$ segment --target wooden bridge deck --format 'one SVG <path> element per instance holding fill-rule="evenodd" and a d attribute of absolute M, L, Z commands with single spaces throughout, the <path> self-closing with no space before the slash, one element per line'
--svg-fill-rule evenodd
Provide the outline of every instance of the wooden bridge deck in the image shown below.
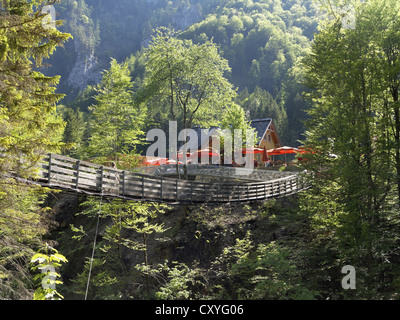
<path fill-rule="evenodd" d="M 112 168 L 55 154 L 48 154 L 40 164 L 39 176 L 35 182 L 46 187 L 93 195 L 119 198 L 132 200 L 174 203 L 220 203 L 265 200 L 270 198 L 284 196 L 298 192 L 302 187 L 298 175 L 285 173 L 273 172 L 274 176 L 265 176 L 268 172 L 264 170 L 253 170 L 247 173 L 238 169 L 228 167 L 193 165 L 188 165 L 189 173 L 193 175 L 223 175 L 230 178 L 235 177 L 252 180 L 257 182 L 243 182 L 239 180 L 230 182 L 204 182 L 192 180 L 181 180 L 165 176 L 167 171 L 173 172 L 175 165 L 138 169 L 142 172 L 134 172 Z"/>

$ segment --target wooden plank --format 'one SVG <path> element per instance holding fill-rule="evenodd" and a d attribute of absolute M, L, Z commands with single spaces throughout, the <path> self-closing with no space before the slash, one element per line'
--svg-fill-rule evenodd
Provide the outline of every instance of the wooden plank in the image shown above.
<path fill-rule="evenodd" d="M 107 177 L 103 172 L 103 183 L 106 184 L 116 184 L 118 185 L 120 181 L 119 182 L 119 177 L 116 176 L 112 177 Z"/>
<path fill-rule="evenodd" d="M 77 160 L 75 159 L 70 157 L 64 156 L 57 154 L 51 154 L 53 158 L 58 160 L 62 162 L 71 162 L 73 163 Z M 82 160 L 81 161 L 81 165 L 84 167 L 95 169 L 101 169 L 102 165 L 97 164 Z"/>
<path fill-rule="evenodd" d="M 58 184 L 66 184 L 72 187 L 76 186 L 75 185 L 75 181 L 74 181 L 71 179 L 66 178 L 61 176 L 62 177 L 56 176 L 52 176 L 51 180 L 51 184 L 55 185 Z"/>
<path fill-rule="evenodd" d="M 76 171 L 74 172 L 70 170 L 66 169 L 54 168 L 53 167 L 54 171 L 52 169 L 52 180 L 54 179 L 63 180 L 71 182 L 74 182 L 76 187 L 78 182 L 81 184 L 96 185 L 96 181 L 94 176 L 91 176 L 88 180 L 87 178 L 83 178 L 84 174 L 80 173 L 80 181 L 77 181 L 76 175 Z M 68 170 L 68 172 L 72 172 L 70 174 L 66 174 L 64 170 Z"/>
<path fill-rule="evenodd" d="M 52 166 L 51 171 L 58 174 L 62 174 L 68 176 L 68 175 L 75 176 L 76 176 L 76 170 L 72 170 L 56 166 Z M 82 172 L 82 167 L 80 166 L 79 172 L 79 176 L 90 180 L 96 180 L 96 175 L 92 174 L 87 174 L 89 173 Z"/>
<path fill-rule="evenodd" d="M 66 175 L 61 173 L 53 172 L 51 174 L 51 181 L 64 180 L 73 182 L 71 181 L 74 181 L 75 183 L 76 178 L 74 176 L 70 175 Z"/>
<path fill-rule="evenodd" d="M 75 159 L 73 163 L 72 161 L 70 162 L 65 162 L 52 158 L 52 165 L 56 166 L 69 168 L 74 169 L 75 167 L 76 160 Z"/>
<path fill-rule="evenodd" d="M 76 174 L 76 170 L 73 170 L 57 166 L 52 163 L 51 172 L 58 173 L 56 174 L 61 174 L 75 176 Z"/>

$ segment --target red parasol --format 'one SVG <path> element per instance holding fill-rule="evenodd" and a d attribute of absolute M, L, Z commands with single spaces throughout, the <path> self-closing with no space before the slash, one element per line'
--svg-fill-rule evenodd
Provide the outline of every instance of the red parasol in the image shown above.
<path fill-rule="evenodd" d="M 304 154 L 309 153 L 315 153 L 315 151 L 311 150 L 313 149 L 303 147 L 299 147 L 298 149 L 298 153 Z"/>
<path fill-rule="evenodd" d="M 255 153 L 253 154 L 259 153 L 263 153 L 264 149 L 252 147 L 242 148 L 242 153 L 246 154 L 247 153 Z"/>
<path fill-rule="evenodd" d="M 153 165 L 157 165 L 166 164 L 168 160 L 167 158 L 155 158 L 153 159 L 144 161 L 144 164 Z"/>
<path fill-rule="evenodd" d="M 167 160 L 165 164 L 176 164 L 177 162 L 176 160 L 170 159 L 171 160 Z M 178 161 L 178 165 L 179 164 L 184 164 L 182 162 Z"/>
<path fill-rule="evenodd" d="M 178 154 L 178 159 L 180 160 L 184 158 L 183 150 L 182 152 L 181 150 Z M 189 158 L 190 157 L 192 153 L 188 152 L 186 152 L 186 158 Z"/>
<path fill-rule="evenodd" d="M 285 146 L 283 147 L 272 149 L 270 149 L 266 152 L 270 155 L 277 155 L 290 154 L 294 154 L 299 152 L 299 149 L 293 147 L 289 147 Z"/>
<path fill-rule="evenodd" d="M 285 155 L 285 163 L 287 163 L 286 159 L 286 155 L 289 154 L 294 154 L 298 153 L 299 150 L 297 148 L 284 146 L 284 147 L 277 148 L 268 150 L 267 153 L 270 155 Z"/>
<path fill-rule="evenodd" d="M 204 155 L 212 157 L 216 156 L 220 156 L 220 154 L 218 152 L 214 151 L 211 149 L 206 148 L 206 149 L 199 150 L 192 153 L 191 158 L 196 157 L 202 157 L 200 156 Z"/>

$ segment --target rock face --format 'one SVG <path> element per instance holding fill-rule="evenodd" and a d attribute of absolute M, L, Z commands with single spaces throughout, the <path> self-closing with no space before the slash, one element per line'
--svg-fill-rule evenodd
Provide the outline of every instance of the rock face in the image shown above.
<path fill-rule="evenodd" d="M 152 17 L 147 13 L 152 11 L 156 13 L 159 8 L 159 0 L 149 0 L 144 4 L 146 13 L 142 13 L 128 8 L 135 8 L 127 6 L 123 3 L 118 3 L 109 10 L 95 10 L 89 13 L 85 20 L 91 19 L 99 24 L 99 42 L 89 44 L 88 39 L 93 36 L 94 30 L 79 15 L 77 9 L 73 7 L 72 12 L 66 13 L 65 19 L 68 21 L 72 19 L 74 23 L 74 30 L 66 30 L 74 36 L 73 48 L 76 58 L 73 67 L 67 73 L 62 75 L 66 80 L 66 85 L 70 88 L 80 90 L 84 90 L 88 84 L 97 84 L 101 79 L 101 70 L 108 67 L 111 56 L 115 58 L 120 62 L 128 55 L 136 53 L 122 48 L 123 53 L 119 52 L 119 48 L 114 45 L 111 47 L 107 40 L 114 33 L 114 39 L 121 37 L 121 41 L 134 41 L 128 37 L 124 39 L 120 31 L 126 36 L 134 33 L 138 39 L 136 49 L 131 48 L 131 50 L 140 50 L 139 45 L 143 48 L 148 46 L 152 35 L 152 30 L 160 26 L 154 24 L 150 30 L 143 31 L 146 24 L 151 23 Z M 195 5 L 186 4 L 177 8 L 164 24 L 171 27 L 176 30 L 183 30 L 189 26 L 197 22 L 202 18 L 201 9 Z M 120 29 L 124 19 L 129 19 L 129 24 L 123 29 L 112 30 L 114 21 L 118 21 Z M 77 15 L 81 18 L 72 18 L 73 14 Z M 123 11 L 128 9 L 128 13 Z M 131 28 L 128 33 L 127 28 Z M 121 43 L 121 48 L 125 45 Z M 71 56 L 69 53 L 65 56 Z"/>
<path fill-rule="evenodd" d="M 68 77 L 68 85 L 75 89 L 84 90 L 88 84 L 94 83 L 98 83 L 101 79 L 101 74 L 99 70 L 96 70 L 97 60 L 96 55 L 95 57 L 94 49 L 89 51 L 82 48 L 83 47 L 78 39 L 74 39 L 74 45 L 75 51 L 77 55 L 76 61 Z"/>
<path fill-rule="evenodd" d="M 177 16 L 173 24 L 174 24 L 177 29 L 182 30 L 183 30 L 189 26 L 199 21 L 202 17 L 199 11 L 196 6 L 185 6 L 180 13 L 179 11 L 177 15 Z"/>

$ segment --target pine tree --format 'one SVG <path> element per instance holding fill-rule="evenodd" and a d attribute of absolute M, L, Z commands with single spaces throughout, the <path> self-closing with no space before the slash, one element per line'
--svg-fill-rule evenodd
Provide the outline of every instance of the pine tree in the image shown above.
<path fill-rule="evenodd" d="M 1 0 L 0 5 L 0 148 L 1 152 L 0 165 L 0 248 L 0 298 L 9 298 L 20 299 L 29 297 L 29 281 L 25 281 L 29 276 L 27 265 L 35 247 L 41 246 L 41 238 L 48 230 L 49 223 L 44 209 L 40 207 L 44 199 L 41 191 L 18 182 L 13 177 L 17 176 L 23 178 L 34 176 L 37 170 L 37 163 L 45 153 L 59 150 L 62 145 L 59 141 L 63 128 L 63 121 L 56 113 L 56 104 L 63 96 L 55 92 L 59 77 L 47 77 L 39 71 L 44 59 L 48 58 L 58 46 L 72 36 L 55 29 L 62 23 L 57 21 L 53 27 L 48 18 L 42 11 L 43 5 L 53 5 L 56 1 L 47 1 Z"/>
<path fill-rule="evenodd" d="M 87 127 L 87 123 L 84 118 L 84 114 L 79 108 L 75 111 L 71 108 L 66 108 L 64 115 L 64 119 L 66 124 L 63 136 L 63 142 L 73 145 L 71 150 L 69 150 L 68 154 L 73 157 L 81 158 L 85 146 L 84 143 L 84 137 L 85 131 Z"/>
<path fill-rule="evenodd" d="M 135 145 L 141 142 L 142 130 L 146 114 L 146 111 L 143 105 L 135 104 L 132 95 L 132 83 L 129 70 L 126 63 L 120 64 L 112 58 L 110 70 L 104 71 L 102 81 L 96 88 L 97 94 L 95 97 L 96 103 L 89 108 L 92 111 L 91 116 L 91 135 L 89 143 L 89 150 L 92 156 L 103 157 L 112 157 L 116 162 L 119 153 L 123 152 L 127 152 L 135 148 Z"/>

